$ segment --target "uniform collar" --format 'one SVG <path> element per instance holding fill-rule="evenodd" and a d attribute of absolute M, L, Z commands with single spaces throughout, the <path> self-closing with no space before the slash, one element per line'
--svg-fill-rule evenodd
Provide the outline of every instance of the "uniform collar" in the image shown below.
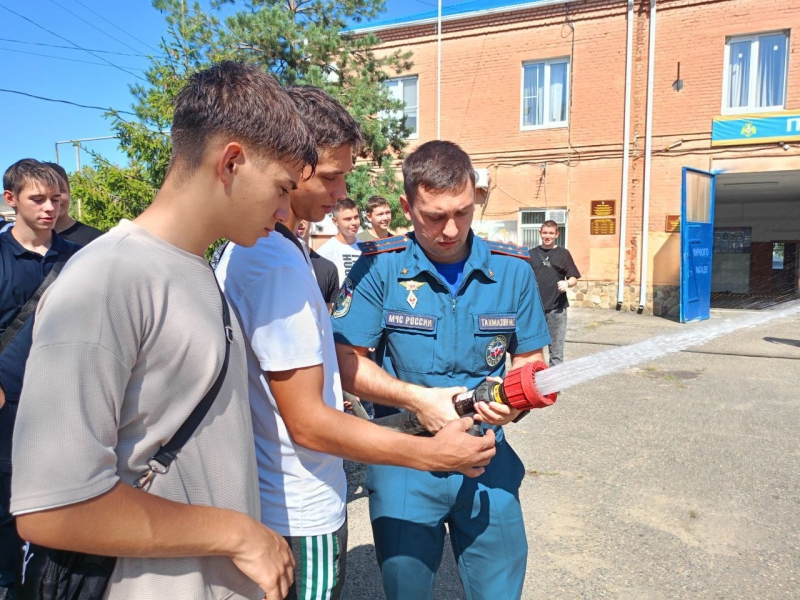
<path fill-rule="evenodd" d="M 403 279 L 412 279 L 424 271 L 436 275 L 437 270 L 420 246 L 413 232 L 409 232 L 407 236 L 408 244 L 408 250 L 400 262 L 398 278 Z M 463 276 L 464 280 L 474 271 L 478 271 L 491 281 L 496 281 L 495 275 L 489 264 L 491 253 L 483 241 L 470 230 L 467 241 L 470 251 L 465 264 Z"/>
<path fill-rule="evenodd" d="M 52 232 L 51 245 L 45 255 L 40 255 L 27 249 L 21 245 L 11 233 L 10 229 L 2 234 L 6 243 L 10 246 L 12 253 L 15 257 L 19 257 L 28 254 L 40 256 L 44 258 L 52 255 L 56 255 L 69 250 L 66 241 L 54 231 Z"/>

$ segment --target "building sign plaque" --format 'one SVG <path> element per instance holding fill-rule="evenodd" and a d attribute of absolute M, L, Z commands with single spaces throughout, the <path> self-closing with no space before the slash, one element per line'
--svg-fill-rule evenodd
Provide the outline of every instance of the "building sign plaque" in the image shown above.
<path fill-rule="evenodd" d="M 612 218 L 596 218 L 590 220 L 590 235 L 614 235 L 616 232 L 616 219 Z"/>
<path fill-rule="evenodd" d="M 601 200 L 599 201 L 591 201 L 591 217 L 605 217 L 614 216 L 616 213 L 615 209 L 616 205 L 616 200 Z"/>
<path fill-rule="evenodd" d="M 666 215 L 665 224 L 665 232 L 670 233 L 680 233 L 681 215 Z"/>
<path fill-rule="evenodd" d="M 757 114 L 720 116 L 712 120 L 712 146 L 742 145 L 800 141 L 800 111 L 782 111 Z"/>

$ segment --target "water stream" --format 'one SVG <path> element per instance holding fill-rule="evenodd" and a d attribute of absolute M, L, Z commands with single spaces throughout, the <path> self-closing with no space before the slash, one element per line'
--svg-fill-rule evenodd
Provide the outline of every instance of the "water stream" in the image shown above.
<path fill-rule="evenodd" d="M 569 388 L 606 375 L 694 346 L 700 345 L 714 339 L 734 332 L 738 330 L 762 325 L 771 321 L 800 313 L 800 301 L 794 301 L 775 309 L 765 310 L 755 314 L 748 314 L 720 321 L 709 321 L 699 325 L 687 325 L 680 332 L 660 335 L 631 345 L 609 349 L 557 365 L 536 374 L 536 383 L 539 390 L 544 395 Z"/>

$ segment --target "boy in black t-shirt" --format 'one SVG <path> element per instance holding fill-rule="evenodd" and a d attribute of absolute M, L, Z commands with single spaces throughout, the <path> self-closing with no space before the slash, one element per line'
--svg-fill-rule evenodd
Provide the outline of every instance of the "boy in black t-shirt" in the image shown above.
<path fill-rule="evenodd" d="M 541 225 L 540 233 L 542 244 L 529 250 L 530 260 L 536 279 L 552 342 L 549 348 L 549 366 L 563 363 L 563 353 L 566 330 L 568 300 L 566 292 L 568 288 L 575 286 L 580 274 L 569 251 L 555 244 L 559 234 L 557 224 L 551 220 L 547 220 Z"/>

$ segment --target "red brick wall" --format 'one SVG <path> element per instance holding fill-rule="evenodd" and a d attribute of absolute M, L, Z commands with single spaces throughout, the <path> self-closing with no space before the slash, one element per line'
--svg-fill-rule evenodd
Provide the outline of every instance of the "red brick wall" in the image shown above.
<path fill-rule="evenodd" d="M 448 22 L 443 26 L 441 137 L 458 142 L 472 157 L 476 167 L 489 168 L 492 188 L 485 219 L 515 220 L 521 208 L 569 208 L 568 244 L 585 279 L 613 281 L 617 278 L 619 236 L 589 236 L 589 203 L 593 200 L 616 200 L 618 225 L 621 201 L 626 34 L 626 1 L 585 0 L 577 2 Z M 787 29 L 800 22 L 800 2 L 793 0 L 663 0 L 658 2 L 655 60 L 653 143 L 649 229 L 650 285 L 676 285 L 680 266 L 677 235 L 664 232 L 665 215 L 680 213 L 681 168 L 685 166 L 708 169 L 723 159 L 760 158 L 759 165 L 800 155 L 796 145 L 787 153 L 776 145 L 710 148 L 711 122 L 721 111 L 724 48 L 727 36 Z M 626 282 L 638 283 L 641 250 L 649 21 L 649 0 L 635 2 L 631 159 L 626 257 Z M 571 56 L 572 101 L 567 128 L 520 131 L 522 61 Z M 413 73 L 419 76 L 419 140 L 412 141 L 409 147 L 436 137 L 436 37 L 434 24 L 379 32 L 387 50 L 413 50 Z M 789 68 L 786 109 L 800 109 L 799 29 L 790 33 Z M 679 61 L 684 88 L 679 93 L 672 89 Z M 680 141 L 679 146 L 666 151 L 668 145 Z"/>

